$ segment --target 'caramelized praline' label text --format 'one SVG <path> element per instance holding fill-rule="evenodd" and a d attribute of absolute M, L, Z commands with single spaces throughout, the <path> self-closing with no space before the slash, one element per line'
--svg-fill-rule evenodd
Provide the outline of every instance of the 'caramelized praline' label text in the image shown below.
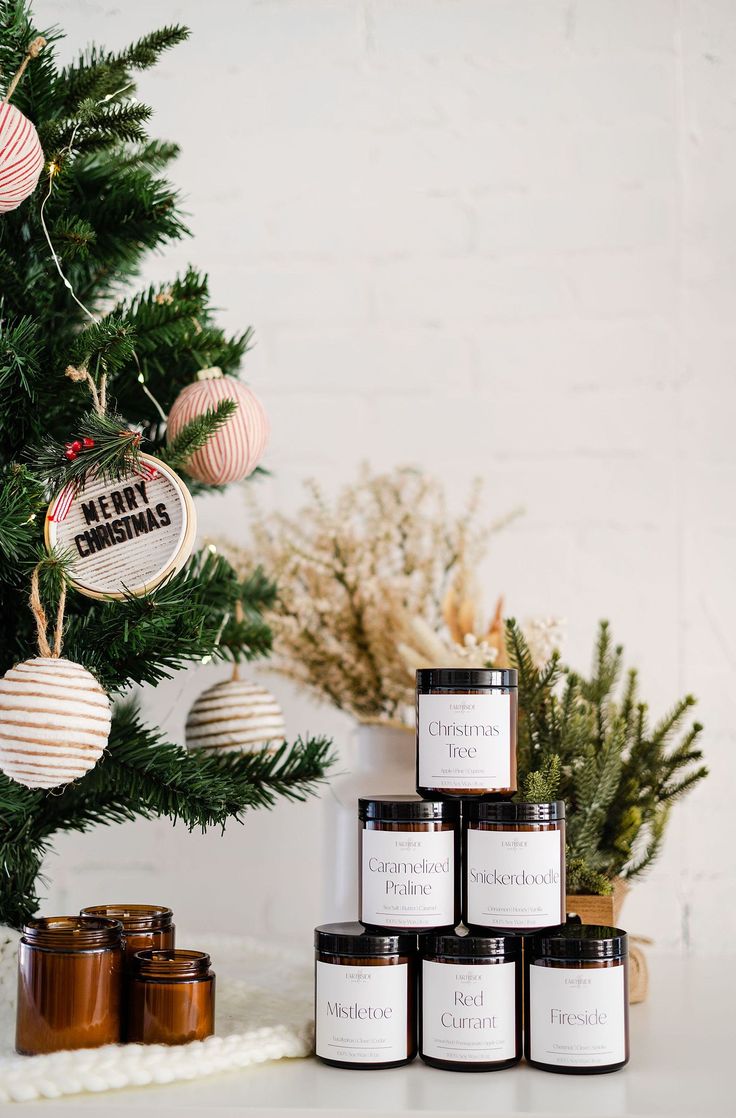
<path fill-rule="evenodd" d="M 366 827 L 362 833 L 362 878 L 360 919 L 365 923 L 384 927 L 423 928 L 451 926 L 455 924 L 455 838 L 453 830 L 408 832 L 377 830 Z"/>

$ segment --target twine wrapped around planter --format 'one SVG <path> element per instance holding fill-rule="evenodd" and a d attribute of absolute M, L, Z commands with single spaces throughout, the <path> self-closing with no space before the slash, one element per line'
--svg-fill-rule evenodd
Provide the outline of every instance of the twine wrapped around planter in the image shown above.
<path fill-rule="evenodd" d="M 622 907 L 630 887 L 624 879 L 616 878 L 613 883 L 613 892 L 608 896 L 592 895 L 568 895 L 566 899 L 567 913 L 578 915 L 583 923 L 618 927 Z M 650 944 L 651 940 L 644 937 L 631 936 L 629 944 L 629 1003 L 634 1004 L 641 1003 L 646 999 L 648 991 L 648 970 L 645 955 L 640 944 Z"/>

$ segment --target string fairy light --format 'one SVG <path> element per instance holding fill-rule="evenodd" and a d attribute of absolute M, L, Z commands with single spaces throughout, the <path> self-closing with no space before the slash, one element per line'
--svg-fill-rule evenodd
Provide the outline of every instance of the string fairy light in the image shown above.
<path fill-rule="evenodd" d="M 59 256 L 55 248 L 48 229 L 45 217 L 45 209 L 53 190 L 54 180 L 61 170 L 64 157 L 71 155 L 72 149 L 78 132 L 83 123 L 81 117 L 75 125 L 67 144 L 48 165 L 48 189 L 43 199 L 40 209 L 40 220 L 43 232 L 56 269 L 64 285 L 73 299 L 91 322 L 97 323 L 98 319 L 94 314 L 78 297 L 71 282 L 63 270 Z M 136 352 L 133 350 L 132 355 L 138 370 L 137 381 L 156 408 L 163 422 L 167 422 L 167 415 L 145 382 L 145 378 Z M 103 373 L 100 379 L 99 397 L 95 388 L 93 379 L 87 374 L 97 411 L 105 412 L 106 374 Z M 134 83 L 130 82 L 104 96 L 95 103 L 95 107 L 103 106 L 133 87 Z"/>

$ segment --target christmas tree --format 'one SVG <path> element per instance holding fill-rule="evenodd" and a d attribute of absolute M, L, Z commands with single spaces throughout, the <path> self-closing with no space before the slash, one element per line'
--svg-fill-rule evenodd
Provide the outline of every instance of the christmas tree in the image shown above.
<path fill-rule="evenodd" d="M 26 0 L 0 0 L 0 89 L 6 94 L 22 62 L 25 72 L 12 90 L 12 106 L 34 124 L 44 153 L 39 183 L 29 199 L 0 216 L 0 669 L 0 674 L 44 651 L 47 612 L 63 615 L 63 656 L 89 670 L 115 703 L 108 745 L 101 759 L 85 776 L 52 792 L 19 783 L 0 773 L 0 922 L 18 926 L 38 909 L 41 865 L 55 834 L 133 819 L 165 816 L 190 828 L 220 827 L 252 808 L 272 805 L 277 795 L 303 799 L 330 765 L 330 743 L 320 737 L 251 753 L 188 752 L 148 724 L 126 693 L 133 684 L 155 684 L 189 664 L 220 657 L 238 662 L 268 655 L 272 635 L 262 615 L 277 591 L 258 569 L 241 579 L 221 555 L 208 551 L 197 553 L 154 588 L 117 599 L 95 599 L 74 590 L 75 557 L 43 540 L 48 504 L 61 492 L 83 493 L 89 478 L 122 479 L 138 473 L 142 451 L 176 470 L 193 494 L 209 488 L 186 468 L 232 416 L 237 405 L 226 399 L 197 416 L 166 441 L 166 416 L 179 393 L 206 366 L 235 376 L 251 340 L 251 330 L 230 337 L 213 321 L 206 276 L 193 268 L 164 286 L 129 292 L 147 254 L 187 235 L 177 193 L 165 176 L 177 147 L 148 137 L 149 108 L 134 98 L 134 76 L 188 36 L 186 29 L 175 26 L 156 31 L 119 53 L 89 48 L 67 67 L 58 66 L 53 48 L 61 33 L 36 28 Z"/>

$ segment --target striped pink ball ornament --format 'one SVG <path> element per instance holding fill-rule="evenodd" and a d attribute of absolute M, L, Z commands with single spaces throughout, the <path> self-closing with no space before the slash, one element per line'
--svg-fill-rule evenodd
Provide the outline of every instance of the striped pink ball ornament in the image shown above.
<path fill-rule="evenodd" d="M 186 462 L 185 469 L 190 476 L 206 484 L 219 485 L 240 481 L 250 475 L 261 460 L 269 438 L 270 428 L 268 417 L 263 406 L 252 390 L 233 377 L 223 375 L 219 368 L 214 367 L 200 371 L 197 380 L 183 389 L 173 404 L 168 417 L 167 438 L 172 441 L 185 426 L 226 399 L 235 401 L 238 409 L 208 440 L 204 447 L 193 454 Z"/>
<path fill-rule="evenodd" d="M 44 155 L 35 127 L 29 119 L 10 103 L 0 104 L 0 213 L 16 209 L 35 189 L 44 164 Z"/>

